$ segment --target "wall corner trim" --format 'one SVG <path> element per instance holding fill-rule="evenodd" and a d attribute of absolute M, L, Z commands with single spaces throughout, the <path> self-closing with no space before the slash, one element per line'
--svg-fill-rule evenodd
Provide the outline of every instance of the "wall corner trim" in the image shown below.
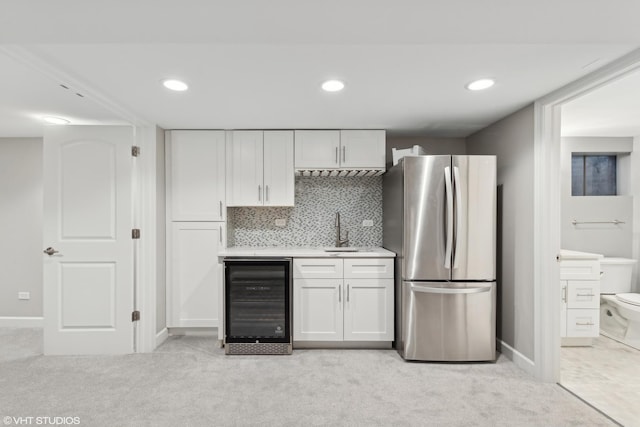
<path fill-rule="evenodd" d="M 43 317 L 0 317 L 0 327 L 5 328 L 43 328 L 44 324 L 44 320 Z"/>
<path fill-rule="evenodd" d="M 503 355 L 509 359 L 514 362 L 514 364 L 527 373 L 532 376 L 536 375 L 535 363 L 531 360 L 515 349 L 501 340 L 497 340 L 498 347 L 498 351 Z"/>

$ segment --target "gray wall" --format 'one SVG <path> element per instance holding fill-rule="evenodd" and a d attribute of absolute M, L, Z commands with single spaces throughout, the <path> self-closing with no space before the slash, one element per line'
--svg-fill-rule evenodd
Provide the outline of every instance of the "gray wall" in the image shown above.
<path fill-rule="evenodd" d="M 382 177 L 296 177 L 295 186 L 295 207 L 286 207 L 228 208 L 228 246 L 334 246 L 336 234 L 335 227 L 335 213 L 340 212 L 343 237 L 349 230 L 349 246 L 382 246 Z M 275 227 L 275 219 L 287 219 L 286 227 Z M 373 220 L 373 227 L 364 227 L 362 224 L 362 220 Z"/>
<path fill-rule="evenodd" d="M 438 155 L 439 154 L 466 154 L 467 147 L 465 138 L 448 138 L 426 137 L 401 137 L 387 136 L 386 141 L 386 159 L 387 169 L 392 166 L 392 148 L 401 149 L 412 148 L 415 144 L 424 148 L 426 154 Z"/>
<path fill-rule="evenodd" d="M 532 361 L 534 360 L 534 323 L 533 242 L 534 209 L 533 202 L 534 177 L 534 109 L 531 105 L 467 137 L 467 154 L 490 154 L 497 155 L 498 203 L 498 338 Z"/>
<path fill-rule="evenodd" d="M 164 129 L 156 126 L 156 207 L 157 211 L 156 222 L 156 258 L 156 332 L 162 331 L 166 326 L 166 217 L 165 198 L 166 194 L 165 187 L 165 150 Z"/>
<path fill-rule="evenodd" d="M 43 208 L 42 167 L 43 143 L 41 138 L 0 138 L 0 235 L 2 240 L 0 246 L 0 317 L 42 317 L 42 282 L 42 236 Z M 18 300 L 18 292 L 30 292 L 31 300 Z"/>
<path fill-rule="evenodd" d="M 608 137 L 571 137 L 561 139 L 561 240 L 562 248 L 603 254 L 609 256 L 632 257 L 633 198 L 630 192 L 630 173 L 631 165 L 629 153 L 633 150 L 633 138 Z M 571 196 L 571 153 L 602 153 L 619 155 L 618 166 L 618 196 Z M 616 219 L 626 222 L 620 225 L 600 224 L 572 225 L 574 219 L 580 221 L 607 221 Z"/>

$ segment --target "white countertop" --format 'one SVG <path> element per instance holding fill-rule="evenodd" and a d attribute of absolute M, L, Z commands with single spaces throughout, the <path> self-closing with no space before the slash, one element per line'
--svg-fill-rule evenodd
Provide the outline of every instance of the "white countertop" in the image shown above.
<path fill-rule="evenodd" d="M 219 257 L 286 257 L 309 258 L 331 257 L 348 258 L 383 258 L 396 257 L 395 253 L 380 247 L 375 247 L 357 248 L 359 251 L 347 252 L 329 252 L 324 249 L 335 249 L 329 247 L 325 248 L 311 247 L 232 247 L 221 249 L 218 254 Z"/>
<path fill-rule="evenodd" d="M 559 260 L 598 260 L 602 259 L 605 255 L 592 253 L 576 251 L 571 250 L 561 249 Z"/>

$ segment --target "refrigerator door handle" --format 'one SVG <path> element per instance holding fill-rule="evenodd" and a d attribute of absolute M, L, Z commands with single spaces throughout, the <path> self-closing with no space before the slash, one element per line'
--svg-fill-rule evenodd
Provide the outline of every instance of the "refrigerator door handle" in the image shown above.
<path fill-rule="evenodd" d="M 453 199 L 451 175 L 451 169 L 447 166 L 444 170 L 445 177 L 446 209 L 447 214 L 445 256 L 444 263 L 444 268 L 449 269 L 451 268 L 451 262 L 453 234 Z"/>
<path fill-rule="evenodd" d="M 433 287 L 411 283 L 409 288 L 413 291 L 418 292 L 428 293 L 449 294 L 470 294 L 488 292 L 493 288 L 490 286 L 485 286 L 470 288 L 457 288 L 437 287 Z"/>
<path fill-rule="evenodd" d="M 462 220 L 462 197 L 460 189 L 461 181 L 460 183 L 459 168 L 455 166 L 453 168 L 454 173 L 453 178 L 453 186 L 456 198 L 455 201 L 456 221 L 455 232 L 455 242 L 453 256 L 453 267 L 454 269 L 458 268 L 459 262 L 457 255 L 457 252 L 460 245 L 460 238 L 461 234 L 460 231 Z"/>

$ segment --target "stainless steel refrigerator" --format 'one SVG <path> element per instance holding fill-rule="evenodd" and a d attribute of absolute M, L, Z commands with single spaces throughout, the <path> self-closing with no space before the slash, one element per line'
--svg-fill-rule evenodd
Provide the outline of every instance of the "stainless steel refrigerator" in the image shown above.
<path fill-rule="evenodd" d="M 387 172 L 383 179 L 384 230 L 383 246 L 397 253 L 395 290 L 396 316 L 395 345 L 401 356 L 408 360 L 441 361 L 495 361 L 496 297 L 496 156 L 429 155 L 404 158 Z"/>

